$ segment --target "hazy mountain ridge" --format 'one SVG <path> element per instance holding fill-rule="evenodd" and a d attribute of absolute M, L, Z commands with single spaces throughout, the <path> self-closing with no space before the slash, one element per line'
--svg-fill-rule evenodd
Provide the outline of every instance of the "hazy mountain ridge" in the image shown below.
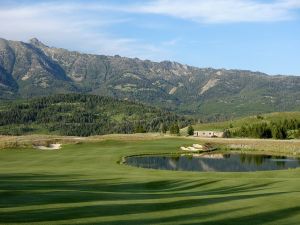
<path fill-rule="evenodd" d="M 88 93 L 111 96 L 121 99 L 128 99 L 159 106 L 172 108 L 184 113 L 204 115 L 211 117 L 222 115 L 233 116 L 265 112 L 300 109 L 300 77 L 294 76 L 269 76 L 263 73 L 240 70 L 230 70 L 206 68 L 198 68 L 173 62 L 165 61 L 159 63 L 146 60 L 134 59 L 117 56 L 110 56 L 85 54 L 58 48 L 48 47 L 36 39 L 31 39 L 29 43 L 0 39 L 0 97 L 4 98 L 27 97 L 52 94 L 56 93 L 73 92 Z"/>

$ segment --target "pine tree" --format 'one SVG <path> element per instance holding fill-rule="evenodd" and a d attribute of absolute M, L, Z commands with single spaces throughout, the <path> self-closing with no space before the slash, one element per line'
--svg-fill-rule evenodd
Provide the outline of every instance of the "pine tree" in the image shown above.
<path fill-rule="evenodd" d="M 230 138 L 231 137 L 231 133 L 229 129 L 225 129 L 227 130 L 224 130 L 223 135 L 224 138 Z"/>
<path fill-rule="evenodd" d="M 167 131 L 167 127 L 165 123 L 161 123 L 160 126 L 160 132 L 165 134 Z"/>
<path fill-rule="evenodd" d="M 175 134 L 179 135 L 180 134 L 180 130 L 178 124 L 176 123 L 177 124 L 173 124 L 170 128 L 170 134 Z"/>
<path fill-rule="evenodd" d="M 190 136 L 194 135 L 194 128 L 190 125 L 189 124 L 187 132 L 189 136 L 190 134 Z"/>
<path fill-rule="evenodd" d="M 142 124 L 137 124 L 135 128 L 135 133 L 146 133 L 146 131 L 143 126 Z"/>

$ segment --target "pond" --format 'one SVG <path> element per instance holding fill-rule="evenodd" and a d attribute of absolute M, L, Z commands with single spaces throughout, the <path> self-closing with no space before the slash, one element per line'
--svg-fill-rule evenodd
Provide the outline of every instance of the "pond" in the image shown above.
<path fill-rule="evenodd" d="M 134 156 L 126 158 L 125 163 L 132 166 L 146 168 L 166 170 L 191 171 L 207 171 L 230 172 L 244 172 L 257 171 L 280 170 L 292 168 L 296 168 L 300 166 L 300 158 L 296 158 L 281 156 L 262 155 L 254 154 L 243 154 L 232 153 L 228 154 L 200 154 L 188 155 L 174 156 L 162 155 Z"/>

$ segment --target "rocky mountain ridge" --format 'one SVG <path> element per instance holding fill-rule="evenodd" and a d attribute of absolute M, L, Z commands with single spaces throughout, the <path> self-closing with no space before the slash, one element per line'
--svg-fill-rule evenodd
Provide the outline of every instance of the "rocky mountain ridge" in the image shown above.
<path fill-rule="evenodd" d="M 59 48 L 50 47 L 44 44 L 34 37 L 29 43 L 0 39 L 0 98 L 4 99 L 21 97 L 26 98 L 35 96 L 50 95 L 56 93 L 65 93 L 74 92 L 110 96 L 120 99 L 128 99 L 152 105 L 168 108 L 184 114 L 198 115 L 209 118 L 232 117 L 263 112 L 295 110 L 300 110 L 300 77 L 294 76 L 270 76 L 263 73 L 244 70 L 231 70 L 207 68 L 199 68 L 168 61 L 158 62 L 115 56 L 84 54 Z"/>

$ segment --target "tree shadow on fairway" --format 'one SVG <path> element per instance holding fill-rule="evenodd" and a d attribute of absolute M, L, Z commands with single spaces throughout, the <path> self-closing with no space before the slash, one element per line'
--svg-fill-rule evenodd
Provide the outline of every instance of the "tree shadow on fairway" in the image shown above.
<path fill-rule="evenodd" d="M 37 222 L 45 222 L 50 221 L 78 219 L 109 216 L 130 215 L 142 213 L 161 212 L 162 214 L 170 210 L 179 210 L 216 205 L 226 202 L 234 203 L 234 201 L 245 200 L 250 200 L 256 198 L 285 194 L 285 192 L 270 192 L 269 189 L 275 182 L 265 182 L 261 184 L 232 185 L 230 186 L 218 185 L 219 180 L 212 180 L 204 179 L 196 181 L 168 180 L 161 180 L 145 182 L 125 182 L 120 179 L 83 179 L 79 176 L 40 175 L 38 174 L 17 174 L 9 176 L 0 175 L 0 223 Z M 145 224 L 151 222 L 146 220 L 133 221 L 131 220 L 127 223 Z M 201 216 L 212 216 L 211 213 L 203 212 Z M 219 211 L 221 213 L 230 213 L 232 209 Z M 170 217 L 166 222 L 172 222 L 172 218 Z M 184 221 L 185 215 L 181 215 L 182 221 Z M 123 220 L 118 222 L 122 223 L 127 222 Z M 174 217 L 174 221 L 179 219 Z M 198 212 L 195 217 L 200 215 Z M 156 222 L 161 221 L 158 218 Z"/>
<path fill-rule="evenodd" d="M 257 224 L 272 223 L 276 224 L 275 222 L 281 219 L 285 219 L 291 216 L 296 215 L 300 213 L 300 207 L 293 207 L 287 208 L 280 210 L 271 211 L 262 213 L 253 214 L 246 216 L 235 217 L 229 216 L 231 218 L 225 219 L 213 219 L 217 216 L 223 215 L 230 215 L 231 213 L 249 209 L 249 207 L 242 207 L 236 209 L 215 211 L 207 213 L 202 213 L 202 212 L 190 214 L 175 216 L 168 216 L 160 218 L 150 219 L 125 220 L 121 220 L 110 222 L 83 223 L 86 225 L 110 225 L 129 224 L 127 225 L 136 224 L 141 225 L 161 223 L 171 224 L 175 223 L 185 225 L 252 225 Z M 188 223 L 192 220 L 197 222 Z M 200 222 L 204 220 L 208 220 L 209 221 Z M 285 224 L 290 224 L 289 222 Z"/>
<path fill-rule="evenodd" d="M 300 206 L 296 207 L 292 207 L 279 210 L 269 211 L 267 212 L 257 213 L 253 215 L 243 216 L 234 218 L 218 220 L 203 222 L 183 223 L 183 225 L 216 225 L 214 224 L 223 225 L 241 225 L 239 224 L 248 225 L 268 223 L 269 223 L 273 222 L 275 224 L 274 222 L 281 219 L 288 219 L 288 217 L 292 216 L 299 215 L 300 211 Z M 287 222 L 286 224 L 291 224 Z"/>
<path fill-rule="evenodd" d="M 132 200 L 162 199 L 176 197 L 203 196 L 222 194 L 224 195 L 229 194 L 239 193 L 262 190 L 277 182 L 269 182 L 261 184 L 252 185 L 248 184 L 214 187 L 212 185 L 216 184 L 219 180 L 210 180 L 204 179 L 196 181 L 163 180 L 144 182 L 136 182 L 132 183 L 124 182 L 120 179 L 74 179 L 74 176 L 52 175 L 33 175 L 23 174 L 25 175 L 0 176 L 0 207 L 10 207 L 46 204 L 69 203 L 76 203 L 92 201 Z"/>
<path fill-rule="evenodd" d="M 244 208 L 230 209 L 222 210 L 218 210 L 210 212 L 200 212 L 196 213 L 173 216 L 163 216 L 159 218 L 149 219 L 139 219 L 135 220 L 135 219 L 122 220 L 118 220 L 110 222 L 104 222 L 88 223 L 84 223 L 84 225 L 104 225 L 109 224 L 109 225 L 130 224 L 134 224 L 143 225 L 161 223 L 167 223 L 171 224 L 175 222 L 182 222 L 192 220 L 202 220 L 212 218 L 216 216 L 217 215 L 222 215 L 231 214 L 229 213 L 245 210 L 249 208 L 250 207 L 242 207 Z"/>

